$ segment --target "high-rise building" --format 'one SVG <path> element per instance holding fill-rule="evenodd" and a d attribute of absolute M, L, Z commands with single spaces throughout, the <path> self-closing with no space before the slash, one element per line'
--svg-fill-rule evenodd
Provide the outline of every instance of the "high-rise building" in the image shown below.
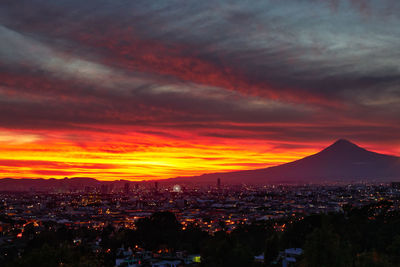
<path fill-rule="evenodd" d="M 157 192 L 158 190 L 158 184 L 157 180 L 154 184 L 154 187 Z"/>
<path fill-rule="evenodd" d="M 221 180 L 219 177 L 217 180 L 217 188 L 220 189 L 221 187 Z"/>
<path fill-rule="evenodd" d="M 102 184 L 101 187 L 101 194 L 108 194 L 109 193 L 109 189 L 108 185 L 104 184 Z"/>
<path fill-rule="evenodd" d="M 129 194 L 130 192 L 130 184 L 129 183 L 125 183 L 124 186 L 124 192 L 125 194 Z"/>

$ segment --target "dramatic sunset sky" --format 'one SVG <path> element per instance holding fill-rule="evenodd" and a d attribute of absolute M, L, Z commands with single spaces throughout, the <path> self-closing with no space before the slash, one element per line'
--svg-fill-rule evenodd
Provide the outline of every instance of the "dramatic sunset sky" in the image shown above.
<path fill-rule="evenodd" d="M 194 175 L 204 173 L 267 167 L 294 160 L 316 152 L 339 138 L 346 138 L 366 148 L 384 153 L 400 155 L 400 0 L 388 0 L 206 1 L 32 0 L 2 0 L 0 6 L 0 177 L 92 177 L 100 179 L 129 179 L 136 180 Z"/>

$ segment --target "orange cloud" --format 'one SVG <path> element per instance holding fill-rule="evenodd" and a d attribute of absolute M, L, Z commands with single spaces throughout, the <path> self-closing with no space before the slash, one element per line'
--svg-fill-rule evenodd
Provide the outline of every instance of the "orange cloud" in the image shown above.
<path fill-rule="evenodd" d="M 131 132 L 125 135 L 113 134 L 86 133 L 82 140 L 70 138 L 72 132 L 55 134 L 27 143 L 14 143 L 0 142 L 0 149 L 3 153 L 0 158 L 0 163 L 3 177 L 47 177 L 62 178 L 66 176 L 92 177 L 105 180 L 118 179 L 143 180 L 150 179 L 160 179 L 181 176 L 197 175 L 208 172 L 215 172 L 261 168 L 270 166 L 296 159 L 312 152 L 315 149 L 300 150 L 293 152 L 275 149 L 273 153 L 268 153 L 268 145 L 263 141 L 241 141 L 234 145 L 230 145 L 222 140 L 218 142 L 213 142 L 208 138 L 199 138 L 194 143 L 192 138 L 179 140 Z M 113 149 L 109 150 L 111 142 Z M 135 146 L 130 145 L 135 142 Z"/>

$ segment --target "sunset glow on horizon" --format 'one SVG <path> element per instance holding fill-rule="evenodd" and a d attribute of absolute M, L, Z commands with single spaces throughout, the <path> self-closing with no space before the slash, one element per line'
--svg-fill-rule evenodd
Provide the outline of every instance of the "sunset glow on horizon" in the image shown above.
<path fill-rule="evenodd" d="M 0 148 L 3 152 L 0 162 L 3 177 L 20 178 L 54 178 L 77 177 L 89 177 L 101 180 L 116 180 L 123 179 L 135 181 L 171 178 L 181 176 L 194 176 L 206 173 L 258 169 L 277 165 L 299 159 L 317 152 L 328 144 L 321 144 L 308 147 L 304 144 L 286 144 L 287 148 L 277 143 L 261 140 L 239 140 L 234 144 L 230 144 L 228 139 L 217 140 L 203 139 L 199 138 L 194 142 L 195 138 L 163 138 L 156 136 L 134 132 L 128 134 L 100 133 L 92 134 L 79 132 L 63 133 L 27 134 L 9 131 L 0 135 Z"/>
<path fill-rule="evenodd" d="M 8 132 L 8 135 L 3 134 L 0 143 L 0 149 L 7 152 L 2 154 L 0 163 L 4 177 L 23 178 L 31 177 L 36 178 L 90 177 L 102 180 L 114 180 L 119 179 L 138 180 L 161 179 L 183 176 L 199 175 L 204 173 L 254 169 L 272 166 L 291 161 L 315 152 L 313 148 L 305 149 L 289 150 L 271 146 L 266 142 L 261 140 L 241 141 L 233 145 L 224 140 L 218 144 L 209 142 L 209 140 L 199 140 L 194 143 L 183 140 L 179 141 L 172 138 L 162 138 L 146 134 L 132 133 L 127 135 L 117 134 L 102 134 L 79 136 L 77 134 L 45 136 L 28 134 L 19 134 Z"/>
<path fill-rule="evenodd" d="M 252 4 L 235 1 L 228 4 L 223 1 L 178 2 L 148 1 L 62 1 L 31 1 L 5 1 L 0 10 L 0 178 L 45 178 L 90 177 L 102 180 L 147 180 L 199 175 L 207 173 L 266 168 L 299 159 L 317 152 L 341 138 L 345 138 L 369 150 L 400 156 L 400 57 L 398 50 L 400 43 L 400 3 L 396 1 L 349 1 L 267 1 Z"/>

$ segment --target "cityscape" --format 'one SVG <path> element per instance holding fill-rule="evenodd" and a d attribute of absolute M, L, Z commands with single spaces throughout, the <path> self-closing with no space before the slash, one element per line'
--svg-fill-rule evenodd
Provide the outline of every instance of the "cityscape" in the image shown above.
<path fill-rule="evenodd" d="M 127 241 L 117 235 L 125 230 L 137 231 L 143 221 L 157 214 L 170 213 L 182 232 L 197 231 L 197 235 L 210 236 L 220 233 L 234 233 L 240 229 L 257 225 L 264 227 L 270 226 L 272 231 L 283 235 L 287 228 L 314 215 L 344 214 L 350 210 L 379 205 L 381 207 L 368 216 L 368 220 L 374 221 L 381 211 L 384 202 L 386 206 L 385 214 L 400 214 L 400 183 L 378 183 L 299 185 L 241 186 L 224 185 L 219 178 L 215 184 L 203 187 L 187 187 L 179 185 L 167 186 L 157 183 L 125 183 L 121 188 L 103 184 L 99 187 L 71 188 L 56 189 L 49 192 L 0 192 L 1 200 L 0 227 L 1 233 L 0 242 L 1 262 L 12 262 L 16 255 L 21 255 L 28 244 L 48 231 L 70 231 L 70 235 L 67 239 L 73 247 L 86 246 L 94 257 L 101 258 L 107 257 L 101 264 L 107 263 L 111 266 L 196 266 L 200 264 L 203 257 L 210 257 L 206 252 L 198 248 L 199 244 L 188 244 L 186 249 L 178 250 L 165 244 L 160 243 L 156 251 L 148 250 L 146 241 L 139 241 L 137 245 L 131 240 Z M 271 260 L 280 266 L 287 259 L 294 261 L 295 257 L 285 256 L 285 249 L 294 249 L 288 247 L 278 251 Z M 253 259 L 249 264 L 260 264 L 254 266 L 264 266 L 264 256 L 261 250 L 260 255 L 252 255 Z M 106 229 L 112 229 L 114 242 L 105 243 L 102 239 Z M 199 240 L 191 240 L 195 243 Z"/>

